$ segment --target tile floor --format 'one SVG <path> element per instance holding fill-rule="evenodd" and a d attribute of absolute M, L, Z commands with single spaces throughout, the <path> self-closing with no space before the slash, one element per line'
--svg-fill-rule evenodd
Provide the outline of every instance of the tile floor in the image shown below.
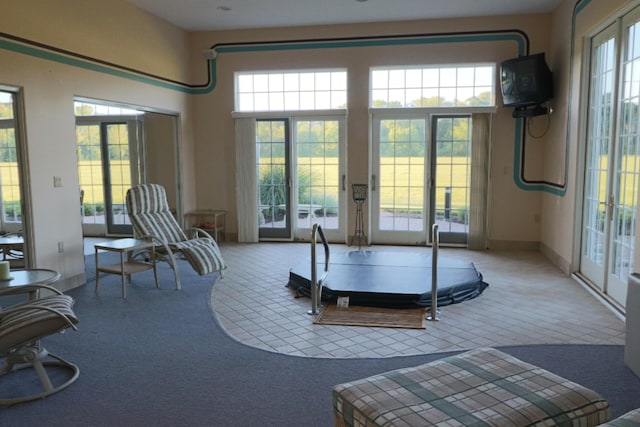
<path fill-rule="evenodd" d="M 216 318 L 230 336 L 244 344 L 269 351 L 304 357 L 347 358 L 387 357 L 462 350 L 483 346 L 498 346 L 534 344 L 624 344 L 624 322 L 573 279 L 564 275 L 538 252 L 467 251 L 462 249 L 440 248 L 439 257 L 454 257 L 473 262 L 490 286 L 480 297 L 460 304 L 441 307 L 440 322 L 427 322 L 425 330 L 316 325 L 307 311 L 310 307 L 310 298 L 295 298 L 295 292 L 286 287 L 290 268 L 311 254 L 309 243 L 271 243 L 245 244 L 223 243 L 221 249 L 228 266 L 223 278 L 214 284 L 211 295 L 211 305 Z M 430 251 L 430 248 L 375 246 L 366 249 L 384 251 Z M 332 254 L 355 249 L 343 245 L 331 245 Z"/>

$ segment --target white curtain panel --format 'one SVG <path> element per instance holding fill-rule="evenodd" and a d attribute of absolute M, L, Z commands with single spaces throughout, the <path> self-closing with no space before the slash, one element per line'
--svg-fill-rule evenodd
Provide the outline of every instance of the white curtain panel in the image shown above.
<path fill-rule="evenodd" d="M 244 243 L 257 243 L 259 238 L 257 180 L 256 149 L 256 137 L 255 132 L 256 122 L 254 118 L 237 118 L 235 122 L 236 168 L 236 187 L 238 231 L 238 241 Z"/>
<path fill-rule="evenodd" d="M 491 127 L 491 118 L 490 114 L 484 113 L 477 113 L 472 115 L 472 150 L 469 225 L 468 248 L 475 250 L 484 250 L 487 246 L 487 227 L 488 222 L 487 215 L 488 193 L 489 163 L 489 151 Z"/>

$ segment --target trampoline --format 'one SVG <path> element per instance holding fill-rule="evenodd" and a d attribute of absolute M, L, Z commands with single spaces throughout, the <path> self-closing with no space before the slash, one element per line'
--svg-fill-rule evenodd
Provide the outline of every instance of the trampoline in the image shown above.
<path fill-rule="evenodd" d="M 338 297 L 348 296 L 351 305 L 403 308 L 428 307 L 431 303 L 432 293 L 432 255 L 426 252 L 405 253 L 363 250 L 355 250 L 339 253 L 331 254 L 327 276 L 324 280 L 321 295 L 322 301 L 335 301 Z M 437 263 L 437 305 L 441 306 L 463 302 L 479 296 L 488 286 L 473 263 L 440 256 Z M 300 295 L 311 296 L 311 257 L 306 257 L 291 269 L 287 286 L 295 290 Z M 320 269 L 325 259 L 315 259 Z"/>

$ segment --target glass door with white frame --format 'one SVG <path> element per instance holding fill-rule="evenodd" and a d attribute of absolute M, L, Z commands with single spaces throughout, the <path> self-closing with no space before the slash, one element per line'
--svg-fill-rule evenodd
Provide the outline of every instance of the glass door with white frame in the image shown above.
<path fill-rule="evenodd" d="M 395 117 L 381 117 L 374 120 L 373 157 L 372 196 L 372 242 L 391 244 L 424 244 L 431 241 L 432 224 L 439 224 L 440 243 L 466 245 L 469 231 L 469 214 L 471 159 L 471 116 L 459 116 L 399 114 Z"/>
<path fill-rule="evenodd" d="M 403 114 L 395 116 L 388 115 L 373 117 L 373 172 L 371 182 L 371 239 L 373 243 L 396 244 L 426 244 L 427 201 L 426 180 L 427 173 L 426 169 L 428 152 L 426 149 L 427 119 L 426 115 L 416 115 Z"/>
<path fill-rule="evenodd" d="M 601 292 L 621 307 L 625 305 L 628 275 L 633 271 L 636 229 L 637 205 L 640 177 L 640 113 L 639 109 L 640 91 L 636 77 L 640 72 L 640 34 L 639 13 L 635 11 L 625 17 L 621 26 L 618 22 L 605 29 L 592 39 L 586 153 L 584 183 L 580 273 L 588 279 Z"/>
<path fill-rule="evenodd" d="M 86 234 L 130 235 L 132 231 L 125 204 L 126 191 L 134 184 L 140 183 L 142 175 L 141 128 L 137 119 L 119 121 L 93 117 L 78 117 L 76 127 L 79 179 L 81 187 L 80 194 L 83 225 Z"/>
<path fill-rule="evenodd" d="M 617 26 L 611 26 L 597 36 L 592 41 L 589 102 L 583 204 L 581 261 L 580 270 L 600 291 L 605 292 L 605 280 L 612 212 L 611 173 L 614 158 L 612 154 L 614 127 L 616 72 L 616 38 Z"/>
<path fill-rule="evenodd" d="M 256 145 L 258 178 L 258 198 L 259 238 L 272 238 L 285 239 L 291 237 L 290 188 L 289 135 L 289 119 L 265 119 L 256 121 Z"/>
<path fill-rule="evenodd" d="M 469 229 L 469 214 L 471 163 L 472 121 L 470 116 L 434 116 L 432 120 L 432 135 L 430 173 L 431 190 L 430 195 L 430 218 L 429 225 L 438 224 L 439 237 L 440 243 L 445 244 L 467 245 Z"/>
<path fill-rule="evenodd" d="M 17 239 L 23 238 L 23 245 L 18 245 L 3 255 L 4 259 L 9 261 L 11 268 L 22 268 L 29 267 L 30 237 L 30 230 L 25 229 L 28 199 L 25 202 L 23 189 L 21 182 L 25 175 L 24 166 L 21 160 L 22 130 L 19 111 L 21 98 L 19 91 L 7 88 L 4 90 L 0 87 L 0 235 Z"/>
<path fill-rule="evenodd" d="M 294 208 L 297 213 L 294 217 L 295 238 L 305 240 L 310 238 L 313 225 L 317 223 L 322 226 L 325 236 L 332 241 L 344 241 L 345 235 L 344 219 L 345 213 L 345 182 L 346 178 L 343 162 L 345 146 L 344 141 L 344 120 L 338 118 L 332 119 L 324 118 L 298 118 L 294 120 L 295 170 L 295 189 Z"/>
<path fill-rule="evenodd" d="M 132 233 L 132 227 L 126 209 L 126 193 L 133 183 L 140 183 L 139 171 L 136 153 L 139 139 L 138 135 L 137 121 L 117 123 L 102 123 L 103 155 L 103 161 L 105 184 L 105 215 L 108 233 L 122 235 Z"/>
<path fill-rule="evenodd" d="M 15 117 L 16 95 L 10 92 L 0 91 L 0 199 L 2 210 L 0 217 L 0 233 L 23 233 L 21 188 L 20 179 L 20 164 L 18 160 L 18 138 L 17 125 Z"/>

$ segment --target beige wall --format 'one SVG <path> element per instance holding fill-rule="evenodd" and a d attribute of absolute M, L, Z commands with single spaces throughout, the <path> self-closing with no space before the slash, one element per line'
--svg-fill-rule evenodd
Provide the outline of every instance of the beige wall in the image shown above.
<path fill-rule="evenodd" d="M 84 264 L 78 192 L 78 181 L 73 102 L 75 96 L 114 101 L 151 108 L 155 110 L 180 113 L 180 137 L 184 161 L 192 163 L 192 126 L 188 95 L 175 90 L 170 90 L 74 65 L 67 65 L 58 60 L 41 59 L 27 54 L 12 51 L 17 48 L 14 42 L 9 50 L 3 45 L 0 51 L 0 85 L 22 88 L 24 98 L 27 156 L 30 179 L 25 183 L 31 194 L 34 267 L 55 269 L 63 275 L 62 285 L 72 286 L 84 281 Z M 164 22 L 141 12 L 124 1 L 78 0 L 11 0 L 3 2 L 0 23 L 3 32 L 91 57 L 177 80 L 189 78 L 187 34 Z M 184 167 L 183 181 L 193 184 L 192 167 Z M 53 176 L 62 177 L 63 187 L 53 188 Z M 58 253 L 58 242 L 64 242 L 64 253 Z M 186 199 L 195 199 L 192 192 L 186 194 Z"/>
<path fill-rule="evenodd" d="M 144 12 L 123 0 L 102 1 L 98 0 L 3 0 L 1 17 L 2 32 L 47 44 L 76 53 L 181 81 L 189 81 L 190 71 L 185 62 L 188 58 L 188 36 L 185 32 L 166 22 Z"/>
<path fill-rule="evenodd" d="M 0 20 L 2 32 L 180 82 L 199 84 L 207 81 L 207 68 L 201 52 L 218 43 L 319 38 L 331 38 L 505 30 L 523 30 L 531 41 L 531 53 L 545 51 L 557 87 L 549 130 L 544 138 L 527 141 L 525 179 L 563 182 L 565 174 L 565 143 L 569 133 L 569 151 L 566 190 L 560 194 L 529 190 L 514 178 L 514 125 L 510 109 L 500 107 L 494 116 L 491 146 L 490 239 L 492 247 L 535 247 L 541 242 L 545 253 L 568 271 L 574 256 L 574 231 L 578 152 L 578 101 L 582 37 L 628 1 L 590 1 L 578 16 L 573 76 L 569 76 L 571 28 L 574 0 L 565 0 L 553 15 L 541 15 L 272 29 L 187 33 L 120 0 L 59 0 L 5 0 Z M 251 70 L 340 67 L 349 71 L 348 164 L 349 183 L 369 180 L 367 91 L 369 66 L 500 61 L 516 56 L 515 42 L 438 43 L 399 47 L 309 49 L 290 51 L 220 54 L 215 62 L 216 86 L 209 94 L 189 95 L 184 91 L 74 64 L 15 51 L 15 42 L 12 49 L 0 45 L 0 84 L 24 89 L 28 161 L 35 247 L 35 266 L 58 269 L 66 279 L 74 281 L 84 273 L 79 212 L 67 208 L 78 203 L 73 104 L 74 95 L 135 105 L 162 112 L 179 114 L 178 128 L 183 209 L 218 208 L 229 210 L 227 227 L 232 234 L 236 229 L 234 126 L 231 114 L 233 107 L 233 72 Z M 62 176 L 64 187 L 53 188 L 52 176 Z M 532 130 L 544 129 L 542 118 L 534 119 Z M 65 253 L 57 254 L 57 241 L 64 241 Z M 570 81 L 573 85 L 573 99 L 568 100 Z M 353 207 L 350 202 L 349 228 L 352 224 Z"/>
<path fill-rule="evenodd" d="M 159 184 L 165 188 L 170 209 L 175 212 L 178 212 L 178 201 L 177 176 L 178 172 L 176 169 L 177 160 L 176 139 L 177 133 L 176 124 L 177 120 L 176 116 L 164 114 L 150 113 L 144 114 L 144 135 L 146 154 L 146 174 L 147 182 Z"/>
<path fill-rule="evenodd" d="M 348 184 L 367 182 L 370 176 L 368 154 L 369 146 L 368 75 L 370 66 L 488 62 L 498 63 L 518 55 L 517 44 L 513 40 L 463 43 L 434 43 L 397 47 L 358 47 L 282 50 L 242 53 L 220 53 L 216 59 L 217 81 L 215 90 L 211 94 L 195 97 L 197 153 L 196 160 L 198 205 L 203 208 L 220 208 L 229 210 L 228 224 L 231 230 L 236 230 L 235 197 L 235 165 L 234 130 L 231 112 L 234 108 L 233 73 L 237 71 L 323 68 L 334 67 L 347 69 L 349 90 L 348 109 Z M 474 32 L 517 29 L 525 32 L 531 41 L 531 53 L 546 51 L 549 45 L 550 14 L 493 18 L 405 22 L 399 23 L 344 25 L 298 28 L 286 28 L 263 31 L 233 31 L 196 33 L 192 35 L 192 47 L 195 55 L 216 44 L 258 41 L 356 37 L 383 35 L 433 34 L 448 32 Z M 511 109 L 501 108 L 494 114 L 491 162 L 490 239 L 494 247 L 536 247 L 540 239 L 541 193 L 534 191 L 522 191 L 514 181 L 514 131 L 515 121 L 511 116 Z M 526 174 L 528 179 L 542 179 L 541 161 L 543 141 L 528 145 Z M 353 218 L 353 203 L 349 203 L 350 218 Z M 353 220 L 348 221 L 351 232 Z M 195 61 L 194 67 L 203 67 Z"/>
<path fill-rule="evenodd" d="M 579 258 L 579 233 L 581 185 L 581 167 L 580 148 L 585 144 L 581 126 L 585 121 L 584 112 L 579 108 L 584 100 L 584 85 L 581 77 L 585 67 L 584 48 L 584 40 L 605 23 L 609 23 L 621 10 L 639 2 L 622 0 L 598 1 L 582 1 L 579 9 L 575 9 L 576 0 L 564 0 L 554 13 L 552 24 L 552 45 L 549 57 L 550 67 L 555 71 L 554 78 L 556 96 L 552 104 L 554 110 L 545 149 L 545 179 L 562 182 L 564 169 L 565 150 L 568 143 L 567 191 L 562 197 L 547 193 L 543 193 L 542 206 L 542 224 L 541 245 L 544 253 L 567 273 L 577 270 Z M 572 24 L 575 16 L 575 33 L 572 34 Z M 574 45 L 572 58 L 571 45 L 573 39 Z"/>

